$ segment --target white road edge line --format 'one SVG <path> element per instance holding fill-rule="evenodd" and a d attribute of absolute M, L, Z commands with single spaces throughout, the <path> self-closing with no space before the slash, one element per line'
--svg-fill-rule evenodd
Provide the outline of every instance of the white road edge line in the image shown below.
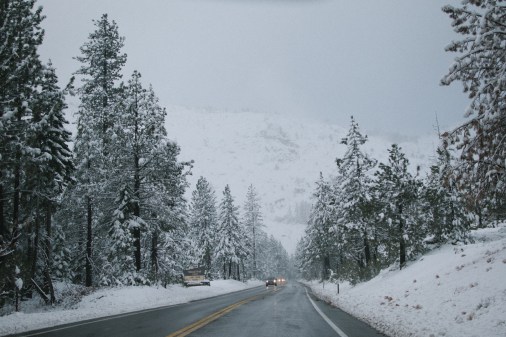
<path fill-rule="evenodd" d="M 308 298 L 312 305 L 315 309 L 320 315 L 339 336 L 344 337 L 349 337 L 337 326 L 321 311 L 310 297 L 306 287 L 306 294 Z"/>

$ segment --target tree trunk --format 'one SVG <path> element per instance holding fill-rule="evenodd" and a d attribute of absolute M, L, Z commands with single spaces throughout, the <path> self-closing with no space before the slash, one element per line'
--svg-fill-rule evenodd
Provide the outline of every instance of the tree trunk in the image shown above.
<path fill-rule="evenodd" d="M 45 206 L 45 225 L 46 229 L 45 250 L 45 257 L 46 261 L 45 262 L 44 285 L 50 295 L 50 303 L 51 305 L 56 302 L 53 284 L 50 274 L 52 262 L 52 250 L 51 235 L 52 220 L 51 203 L 48 201 Z"/>
<path fill-rule="evenodd" d="M 5 241 L 5 236 L 7 232 L 6 228 L 4 212 L 4 199 L 3 184 L 0 183 L 0 244 L 3 244 L 6 240 Z M 3 176 L 3 175 L 0 169 L 0 181 L 2 180 Z"/>
<path fill-rule="evenodd" d="M 400 268 L 401 270 L 404 266 L 406 262 L 406 249 L 404 237 L 404 223 L 402 218 L 402 214 L 403 208 L 401 204 L 399 207 L 399 252 Z"/>
<path fill-rule="evenodd" d="M 16 246 L 20 231 L 19 226 L 19 218 L 20 196 L 20 172 L 21 170 L 19 160 L 20 162 L 20 156 L 19 152 L 16 156 L 16 160 L 17 162 L 15 166 L 14 175 L 13 198 L 13 205 L 12 222 L 13 232 L 12 230 L 13 236 L 12 243 L 13 247 Z"/>
<path fill-rule="evenodd" d="M 211 269 L 211 250 L 209 246 L 207 248 L 206 246 L 206 251 L 204 257 L 204 261 L 206 269 L 206 273 L 210 273 Z"/>
<path fill-rule="evenodd" d="M 33 249 L 31 257 L 31 279 L 35 279 L 37 264 L 38 257 L 39 243 L 39 238 L 40 220 L 37 211 L 35 218 L 35 225 L 34 234 L 33 245 Z"/>
<path fill-rule="evenodd" d="M 138 102 L 137 93 L 135 93 L 134 110 L 134 147 L 133 151 L 134 159 L 134 192 L 135 203 L 133 212 L 135 217 L 140 217 L 140 166 L 139 162 L 140 160 L 138 144 L 139 139 L 138 120 Z M 140 228 L 135 228 L 133 232 L 135 252 L 135 262 L 136 270 L 140 272 L 141 266 L 141 233 Z"/>
<path fill-rule="evenodd" d="M 140 186 L 139 163 L 139 159 L 137 155 L 135 155 L 134 162 L 135 166 L 134 179 L 134 195 L 135 201 L 133 213 L 134 217 L 140 217 L 140 204 L 139 206 L 140 198 L 139 194 Z M 136 271 L 140 271 L 141 267 L 141 231 L 139 227 L 135 227 L 133 231 L 134 244 L 135 252 L 134 250 L 135 262 Z"/>
<path fill-rule="evenodd" d="M 134 245 L 135 250 L 134 253 L 135 261 L 135 265 L 136 271 L 140 271 L 141 269 L 141 251 L 140 232 L 140 228 L 136 227 L 133 231 Z"/>
<path fill-rule="evenodd" d="M 92 273 L 92 247 L 93 243 L 92 226 L 92 204 L 91 197 L 87 195 L 86 199 L 87 205 L 87 231 L 86 250 L 86 254 L 85 287 L 91 287 L 93 282 Z"/>
<path fill-rule="evenodd" d="M 322 275 L 322 279 L 328 279 L 329 275 L 330 265 L 330 258 L 328 254 L 326 254 L 323 259 L 323 266 Z"/>
<path fill-rule="evenodd" d="M 152 238 L 151 255 L 151 263 L 152 271 L 155 280 L 157 279 L 158 271 L 158 232 L 154 231 Z"/>
<path fill-rule="evenodd" d="M 255 227 L 254 225 L 252 230 L 253 232 L 253 276 L 256 280 L 257 276 L 257 269 L 256 252 L 256 238 Z"/>

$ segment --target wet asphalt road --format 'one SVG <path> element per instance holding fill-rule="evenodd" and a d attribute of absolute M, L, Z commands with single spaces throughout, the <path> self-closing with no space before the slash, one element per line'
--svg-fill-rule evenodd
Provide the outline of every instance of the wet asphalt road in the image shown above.
<path fill-rule="evenodd" d="M 341 333 L 335 331 L 317 312 L 308 298 L 305 287 L 297 283 L 289 283 L 283 286 L 260 287 L 179 305 L 93 320 L 30 332 L 12 336 L 77 337 L 165 337 L 193 326 L 194 330 L 187 330 L 188 336 L 225 337 L 292 337 L 329 336 L 352 337 L 376 337 L 383 336 L 361 321 L 312 297 L 314 303 L 333 323 Z M 214 317 L 212 321 L 200 324 L 194 322 L 204 322 L 206 317 Z"/>
<path fill-rule="evenodd" d="M 279 337 L 341 336 L 329 326 L 317 312 L 307 297 L 305 287 L 296 283 L 290 283 L 284 286 L 267 288 L 271 295 L 253 301 L 240 307 L 188 336 L 197 337 L 239 336 L 244 337 L 274 336 Z M 344 333 L 341 337 L 374 337 L 385 336 L 380 334 L 366 324 L 345 313 L 322 302 L 313 297 L 311 297 L 320 310 Z"/>

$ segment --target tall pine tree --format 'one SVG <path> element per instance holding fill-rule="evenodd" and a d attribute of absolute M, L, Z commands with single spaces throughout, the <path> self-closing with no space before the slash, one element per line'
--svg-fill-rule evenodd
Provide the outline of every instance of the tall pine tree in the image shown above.
<path fill-rule="evenodd" d="M 229 185 L 226 186 L 223 192 L 223 197 L 219 207 L 219 218 L 217 232 L 217 242 L 215 247 L 214 256 L 215 260 L 223 266 L 223 276 L 225 279 L 233 277 L 235 279 L 239 278 L 239 271 L 241 260 L 245 257 L 244 240 L 244 234 L 239 222 L 238 213 L 238 207 L 234 204 L 234 200 L 231 194 Z"/>
<path fill-rule="evenodd" d="M 90 34 L 88 40 L 81 48 L 81 56 L 75 57 L 82 65 L 76 73 L 82 77 L 82 86 L 77 90 L 81 101 L 78 113 L 78 131 L 75 144 L 77 175 L 81 198 L 85 202 L 86 214 L 86 250 L 85 285 L 90 287 L 93 283 L 93 271 L 94 227 L 106 221 L 98 218 L 113 210 L 106 209 L 105 202 L 115 200 L 111 196 L 114 192 L 108 191 L 107 184 L 115 172 L 108 170 L 110 166 L 108 154 L 112 154 L 113 134 L 113 127 L 116 123 L 116 117 L 115 112 L 120 100 L 118 81 L 122 78 L 121 71 L 126 61 L 126 55 L 121 52 L 125 39 L 119 35 L 117 25 L 104 14 L 98 21 L 94 21 L 95 31 Z"/>
<path fill-rule="evenodd" d="M 212 256 L 216 239 L 215 234 L 217 227 L 217 220 L 216 199 L 214 191 L 208 182 L 204 177 L 200 177 L 197 182 L 196 188 L 193 192 L 190 207 L 190 213 L 189 220 L 190 230 L 197 246 L 200 252 L 199 257 L 199 265 L 203 266 L 208 273 L 211 272 L 212 262 Z"/>
<path fill-rule="evenodd" d="M 244 224 L 248 241 L 249 242 L 248 247 L 250 251 L 251 271 L 253 277 L 258 278 L 258 268 L 257 264 L 258 254 L 258 237 L 260 232 L 264 226 L 262 216 L 259 200 L 257 193 L 253 185 L 249 185 L 244 206 L 243 224 Z"/>
<path fill-rule="evenodd" d="M 374 223 L 368 216 L 370 212 L 372 171 L 376 164 L 375 160 L 371 159 L 362 149 L 363 145 L 367 142 L 367 136 L 362 136 L 357 122 L 351 116 L 351 124 L 347 136 L 340 142 L 348 148 L 343 157 L 336 159 L 338 173 L 334 182 L 335 208 L 337 220 L 337 230 L 343 241 L 348 260 L 355 261 L 355 266 L 358 270 L 359 278 L 367 277 L 368 270 L 372 262 L 371 235 Z"/>

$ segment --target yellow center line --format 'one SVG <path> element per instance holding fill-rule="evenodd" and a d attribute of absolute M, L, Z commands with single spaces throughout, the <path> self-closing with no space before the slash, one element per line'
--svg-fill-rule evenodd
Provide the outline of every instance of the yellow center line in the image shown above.
<path fill-rule="evenodd" d="M 255 299 L 259 297 L 264 294 L 260 294 L 238 302 L 230 305 L 197 321 L 167 336 L 168 337 L 183 337 L 199 329 L 237 308 L 242 305 Z"/>

